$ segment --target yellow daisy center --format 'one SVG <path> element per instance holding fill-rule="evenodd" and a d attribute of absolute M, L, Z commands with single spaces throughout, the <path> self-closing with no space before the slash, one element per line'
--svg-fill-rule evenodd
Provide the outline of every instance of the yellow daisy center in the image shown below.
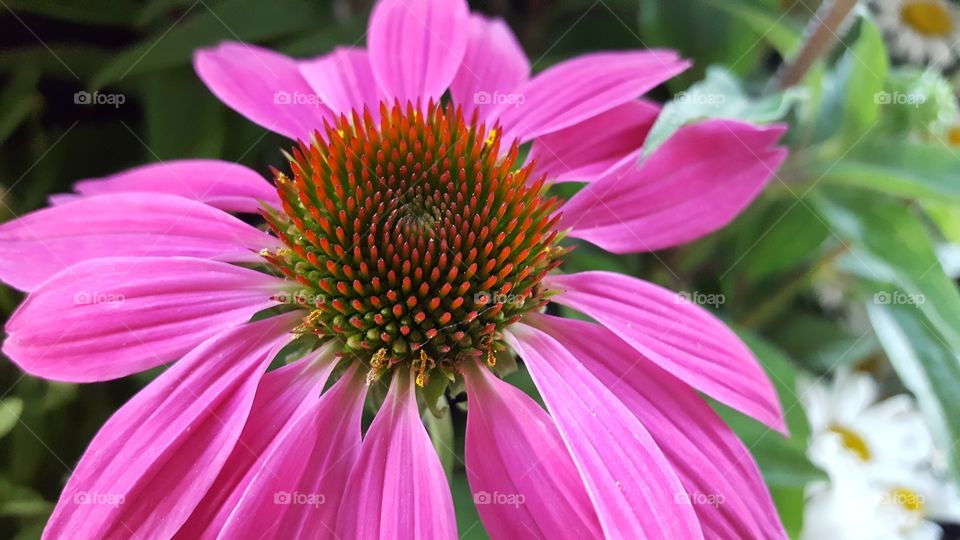
<path fill-rule="evenodd" d="M 902 8 L 901 16 L 904 23 L 922 35 L 931 37 L 948 36 L 952 33 L 953 27 L 949 10 L 945 3 L 936 1 L 914 1 L 906 3 Z"/>
<path fill-rule="evenodd" d="M 924 497 L 913 490 L 905 487 L 897 487 L 889 491 L 890 498 L 897 504 L 909 512 L 915 514 L 923 515 L 925 506 Z"/>
<path fill-rule="evenodd" d="M 827 430 L 840 436 L 842 445 L 857 456 L 860 460 L 865 462 L 871 460 L 871 452 L 866 442 L 860 435 L 853 431 L 837 424 L 833 424 Z"/>
<path fill-rule="evenodd" d="M 950 127 L 947 131 L 947 143 L 951 146 L 956 147 L 960 147 L 960 125 Z"/>

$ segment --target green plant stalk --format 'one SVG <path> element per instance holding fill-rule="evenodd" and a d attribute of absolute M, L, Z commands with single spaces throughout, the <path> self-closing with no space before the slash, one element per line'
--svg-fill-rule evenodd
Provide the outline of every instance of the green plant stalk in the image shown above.
<path fill-rule="evenodd" d="M 846 28 L 847 22 L 853 9 L 857 4 L 859 0 L 826 0 L 814 15 L 808 26 L 805 40 L 799 52 L 780 72 L 777 77 L 776 86 L 777 90 L 783 90 L 800 83 L 817 60 L 830 51 Z"/>
<path fill-rule="evenodd" d="M 848 245 L 840 244 L 830 250 L 826 255 L 781 288 L 776 293 L 765 300 L 754 310 L 747 314 L 738 324 L 753 331 L 763 327 L 790 306 L 794 298 L 804 290 L 818 273 L 848 251 Z"/>

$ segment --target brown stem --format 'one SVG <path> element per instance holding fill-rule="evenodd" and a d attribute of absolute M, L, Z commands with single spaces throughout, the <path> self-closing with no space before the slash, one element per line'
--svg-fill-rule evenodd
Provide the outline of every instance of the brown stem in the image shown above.
<path fill-rule="evenodd" d="M 825 0 L 808 25 L 805 41 L 800 51 L 779 73 L 777 79 L 777 88 L 781 90 L 798 84 L 817 60 L 831 49 L 844 29 L 844 25 L 853 9 L 857 4 L 857 0 Z"/>

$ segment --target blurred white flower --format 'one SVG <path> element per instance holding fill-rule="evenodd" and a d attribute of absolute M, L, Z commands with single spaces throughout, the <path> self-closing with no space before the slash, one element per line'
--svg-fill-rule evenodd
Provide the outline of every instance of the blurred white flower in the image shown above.
<path fill-rule="evenodd" d="M 927 66 L 941 70 L 955 66 L 960 58 L 960 11 L 947 0 L 867 0 L 889 47 L 891 56 L 917 66 Z"/>
<path fill-rule="evenodd" d="M 933 519 L 955 521 L 960 515 L 960 498 L 955 487 L 939 467 L 930 433 L 912 398 L 906 395 L 899 395 L 878 402 L 878 385 L 869 375 L 841 369 L 831 383 L 802 380 L 799 386 L 801 401 L 806 409 L 811 428 L 808 457 L 827 473 L 828 479 L 808 486 L 802 539 L 872 540 L 891 539 L 916 540 L 939 539 L 943 532 Z"/>

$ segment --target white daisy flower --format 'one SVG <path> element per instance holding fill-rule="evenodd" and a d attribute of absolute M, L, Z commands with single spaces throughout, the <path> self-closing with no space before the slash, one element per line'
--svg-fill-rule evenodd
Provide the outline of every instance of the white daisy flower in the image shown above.
<path fill-rule="evenodd" d="M 932 438 L 911 396 L 901 395 L 877 402 L 879 391 L 873 378 L 863 373 L 839 370 L 832 384 L 813 383 L 807 380 L 800 380 L 800 397 L 811 425 L 811 460 L 824 467 L 824 462 L 832 462 L 830 455 L 821 455 L 820 452 L 829 452 L 831 447 L 821 447 L 817 441 L 826 434 L 836 435 L 841 443 L 840 448 L 867 467 L 884 467 L 911 468 L 930 460 L 933 450 Z"/>
<path fill-rule="evenodd" d="M 941 70 L 955 67 L 960 59 L 960 10 L 947 0 L 868 0 L 878 25 L 883 32 L 892 57 L 914 65 L 927 66 Z"/>
<path fill-rule="evenodd" d="M 826 472 L 829 480 L 812 483 L 808 488 L 802 540 L 829 538 L 840 540 L 932 540 L 942 538 L 942 529 L 934 521 L 956 522 L 960 516 L 960 496 L 950 480 L 921 414 L 910 396 L 899 395 L 878 402 L 879 391 L 876 381 L 867 374 L 840 369 L 831 384 L 802 380 L 799 386 L 800 396 L 811 425 L 811 436 L 808 451 L 809 459 Z"/>

